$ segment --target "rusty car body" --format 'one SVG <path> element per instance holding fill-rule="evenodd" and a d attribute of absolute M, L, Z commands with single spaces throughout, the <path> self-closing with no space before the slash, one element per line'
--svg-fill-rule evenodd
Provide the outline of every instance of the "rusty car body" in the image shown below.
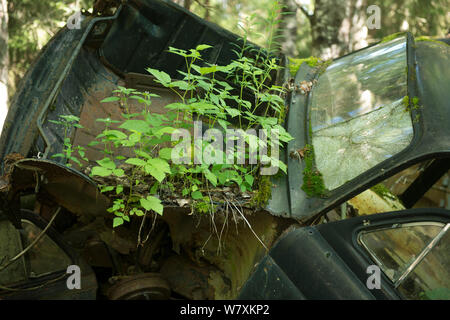
<path fill-rule="evenodd" d="M 87 293 L 78 298 L 92 298 L 98 284 L 97 297 L 116 299 L 158 299 L 171 297 L 193 299 L 274 298 L 401 298 L 391 277 L 383 276 L 383 290 L 373 294 L 364 285 L 365 269 L 376 257 L 362 253 L 361 244 L 349 241 L 368 224 L 363 217 L 317 227 L 298 228 L 312 223 L 332 209 L 370 187 L 418 162 L 429 161 L 426 169 L 401 197 L 408 209 L 450 168 L 450 100 L 444 83 L 449 83 L 448 61 L 450 54 L 448 46 L 430 41 L 417 42 L 409 35 L 363 49 L 336 60 L 325 70 L 302 64 L 293 81 L 314 83 L 308 93 L 293 89 L 285 98 L 290 109 L 284 125 L 294 138 L 280 154 L 290 169 L 287 175 L 273 177 L 272 195 L 266 208 L 248 213 L 247 219 L 229 228 L 223 238 L 211 238 L 211 222 L 207 219 L 194 219 L 187 208 L 166 206 L 162 217 L 146 227 L 152 231 L 149 241 L 138 247 L 132 235 L 139 227 L 139 222 L 112 232 L 107 209 L 109 202 L 86 173 L 50 159 L 62 150 L 64 138 L 60 128 L 51 121 L 63 113 L 80 117 L 83 129 L 72 128 L 69 133 L 72 144 L 86 146 L 88 159 L 99 159 L 100 150 L 87 144 L 101 132 L 94 120 L 98 118 L 116 118 L 122 113 L 118 103 L 99 103 L 119 85 L 160 94 L 151 104 L 155 112 L 164 112 L 164 106 L 177 100 L 176 95 L 158 85 L 144 70 L 148 67 L 163 70 L 175 78 L 183 68 L 184 60 L 165 52 L 169 46 L 188 50 L 204 43 L 212 46 L 205 57 L 206 62 L 224 65 L 233 59 L 232 43 L 240 43 L 237 36 L 200 18 L 167 0 L 128 0 L 101 15 L 84 17 L 80 29 L 62 29 L 48 43 L 23 80 L 11 104 L 0 140 L 0 157 L 3 177 L 0 186 L 2 221 L 10 221 L 18 228 L 23 227 L 22 213 L 28 210 L 48 222 L 59 209 L 54 225 L 55 243 L 62 248 L 69 247 L 74 251 L 70 264 L 82 263 L 87 279 Z M 369 128 L 372 139 L 377 131 L 388 136 L 384 143 L 397 144 L 391 133 L 400 130 L 400 136 L 409 135 L 399 150 L 386 151 L 377 161 L 361 167 L 342 181 L 334 182 L 325 177 L 328 193 L 310 197 L 301 187 L 306 164 L 291 153 L 312 144 L 316 151 L 315 163 L 330 157 L 321 153 L 324 149 L 318 140 L 321 124 L 333 125 L 352 121 L 355 115 L 364 116 L 390 106 L 393 113 L 405 97 L 417 97 L 423 108 L 407 108 L 401 115 L 402 122 L 389 121 L 383 114 L 378 127 Z M 333 70 L 352 78 L 352 69 L 369 72 L 354 80 L 355 96 L 373 95 L 366 107 L 340 112 L 344 100 L 327 102 L 323 91 L 336 81 Z M 391 221 L 388 215 L 368 219 L 374 225 L 403 225 L 419 218 L 425 221 L 426 211 L 415 213 L 391 213 L 399 220 Z M 327 277 L 310 277 L 315 270 L 307 269 L 316 264 L 341 275 L 334 284 L 319 286 Z M 1 297 L 21 297 L 22 283 L 2 282 Z M 73 298 L 72 293 L 62 286 L 51 295 L 44 295 L 38 290 L 26 297 Z M 431 210 L 430 219 L 448 229 L 449 214 Z M 303 277 L 285 261 L 288 255 L 305 264 Z M 285 67 L 274 77 L 279 85 L 292 81 Z M 319 290 L 308 292 L 304 290 L 306 278 L 318 280 Z M 64 279 L 60 269 L 52 277 L 39 280 L 41 284 Z M 353 141 L 373 148 L 363 131 Z M 264 240 L 264 247 L 248 229 L 248 223 Z M 397 62 L 389 74 L 385 74 L 393 53 Z M 379 87 L 388 77 L 393 94 Z M 358 148 L 345 162 L 354 161 L 363 154 Z M 373 75 L 377 82 L 376 89 L 364 82 Z M 227 221 L 218 214 L 217 222 L 225 227 Z M 322 162 L 322 168 L 328 173 L 334 170 Z M 337 89 L 336 97 L 344 99 L 345 93 Z M 405 121 L 409 127 L 401 129 L 396 125 Z M 283 55 L 279 60 L 287 68 L 287 60 Z M 327 107 L 335 113 L 327 116 Z"/>

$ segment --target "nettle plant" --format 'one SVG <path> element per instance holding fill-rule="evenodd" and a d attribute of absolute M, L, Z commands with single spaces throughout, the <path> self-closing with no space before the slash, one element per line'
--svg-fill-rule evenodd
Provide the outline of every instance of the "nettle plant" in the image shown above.
<path fill-rule="evenodd" d="M 92 176 L 121 178 L 127 181 L 127 188 L 123 185 L 102 185 L 101 192 L 107 192 L 113 196 L 113 206 L 108 210 L 115 215 L 113 224 L 114 228 L 129 220 L 132 215 L 143 216 L 149 211 L 162 215 L 163 205 L 158 195 L 165 191 L 181 190 L 182 196 L 191 198 L 193 202 L 192 206 L 201 212 L 209 212 L 215 209 L 209 194 L 211 188 L 238 186 L 241 192 L 252 192 L 262 163 L 274 165 L 286 173 L 286 165 L 278 159 L 269 155 L 271 150 L 292 139 L 281 124 L 284 111 L 283 88 L 270 84 L 272 71 L 279 69 L 275 58 L 262 57 L 252 58 L 246 57 L 243 50 L 238 54 L 238 58 L 225 66 L 205 64 L 201 67 L 197 62 L 203 62 L 201 52 L 208 49 L 210 45 L 200 45 L 188 51 L 170 47 L 169 52 L 183 57 L 186 62 L 186 72 L 180 71 L 181 79 L 173 79 L 165 72 L 149 68 L 147 71 L 154 76 L 156 81 L 173 92 L 179 97 L 179 101 L 165 106 L 168 111 L 164 114 L 151 113 L 151 99 L 157 95 L 122 87 L 114 91 L 116 95 L 105 99 L 101 102 L 120 102 L 124 109 L 123 120 L 96 119 L 105 124 L 105 130 L 89 145 L 102 144 L 104 156 L 91 171 Z M 269 137 L 272 132 L 277 132 L 278 141 L 269 140 L 268 153 L 259 158 L 258 164 L 250 164 L 237 161 L 237 145 L 233 144 L 232 155 L 235 161 L 229 162 L 230 153 L 225 154 L 222 149 L 214 149 L 214 138 L 209 141 L 202 140 L 201 155 L 207 149 L 223 160 L 218 163 L 209 164 L 205 163 L 193 164 L 194 154 L 188 154 L 189 163 L 178 163 L 172 161 L 175 148 L 181 141 L 172 141 L 172 135 L 180 129 L 191 129 L 195 121 L 200 121 L 210 128 L 218 127 L 225 131 L 231 128 L 240 128 L 247 145 L 251 143 L 261 146 L 267 142 L 248 132 L 251 127 L 265 130 Z M 152 181 L 146 194 L 134 192 L 137 186 L 143 183 L 144 177 L 151 177 Z M 142 112 L 130 113 L 129 99 L 133 99 L 143 106 Z M 246 88 L 250 89 L 252 100 L 245 99 L 244 94 Z M 124 171 L 123 163 L 129 169 Z M 191 150 L 195 150 L 193 141 Z"/>
<path fill-rule="evenodd" d="M 284 89 L 273 84 L 273 76 L 280 67 L 276 58 L 264 51 L 255 49 L 247 40 L 251 32 L 251 27 L 258 16 L 254 15 L 248 19 L 241 45 L 235 48 L 236 59 L 223 66 L 206 63 L 202 58 L 202 52 L 212 47 L 206 44 L 198 45 L 195 49 L 185 50 L 170 47 L 168 52 L 182 57 L 186 64 L 185 71 L 178 71 L 180 76 L 174 79 L 162 70 L 147 69 L 157 82 L 177 95 L 180 101 L 165 106 L 166 114 L 156 114 L 151 111 L 151 102 L 157 95 L 119 86 L 112 95 L 101 102 L 118 102 L 125 110 L 121 120 L 96 119 L 104 125 L 104 130 L 89 145 L 102 145 L 104 155 L 91 169 L 91 175 L 94 179 L 104 181 L 99 189 L 114 200 L 108 211 L 114 214 L 113 228 L 121 225 L 135 215 L 145 217 L 150 211 L 162 216 L 164 197 L 174 192 L 191 200 L 191 210 L 201 213 L 214 213 L 217 207 L 217 199 L 212 200 L 211 191 L 226 187 L 237 192 L 254 194 L 255 203 L 262 207 L 268 199 L 267 195 L 270 179 L 260 174 L 260 169 L 267 165 L 278 168 L 286 174 L 286 164 L 279 160 L 276 150 L 292 139 L 282 125 L 285 113 Z M 217 147 L 217 139 L 223 139 L 223 135 L 213 136 L 207 139 L 188 141 L 189 147 L 183 155 L 178 154 L 179 146 L 187 142 L 172 138 L 181 130 L 192 130 L 193 124 L 200 122 L 209 129 L 240 130 L 239 138 L 226 136 L 227 151 Z M 268 51 L 276 49 L 276 27 L 279 21 L 280 6 L 276 1 L 263 25 L 268 35 Z M 232 143 L 230 152 L 228 141 L 238 139 L 246 146 L 255 146 L 266 150 L 256 155 L 257 161 L 240 152 L 239 143 Z M 73 161 L 81 166 L 80 162 L 74 155 L 70 141 L 65 139 L 63 153 L 54 156 Z M 206 150 L 218 160 L 212 163 L 194 161 L 198 151 L 202 156 Z M 81 127 L 76 123 L 78 119 L 62 117 L 66 133 L 69 126 Z M 141 112 L 132 113 L 129 106 L 132 99 L 143 107 Z M 268 138 L 276 134 L 277 139 L 268 139 L 256 134 L 256 130 L 263 131 Z M 82 147 L 75 147 L 83 160 L 87 161 Z M 188 158 L 187 162 L 174 161 L 181 156 Z"/>
<path fill-rule="evenodd" d="M 84 161 L 88 161 L 85 155 L 85 148 L 81 146 L 73 146 L 70 141 L 70 137 L 68 137 L 68 133 L 69 129 L 73 127 L 78 128 L 83 128 L 83 126 L 78 123 L 80 118 L 73 115 L 59 115 L 60 120 L 48 120 L 55 124 L 62 125 L 64 128 L 64 135 L 63 148 L 62 153 L 59 153 L 52 155 L 52 158 L 60 158 L 68 163 L 66 165 L 70 167 L 72 165 L 66 161 L 70 160 L 82 167 L 82 164 L 78 157 Z M 78 156 L 75 156 L 77 152 Z"/>

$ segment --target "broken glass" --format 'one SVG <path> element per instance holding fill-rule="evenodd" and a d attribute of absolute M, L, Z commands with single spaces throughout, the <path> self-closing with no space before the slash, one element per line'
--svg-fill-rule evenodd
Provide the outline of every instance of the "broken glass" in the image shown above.
<path fill-rule="evenodd" d="M 320 77 L 316 87 L 312 92 L 311 101 L 311 118 L 312 140 L 317 168 L 323 175 L 325 187 L 329 190 L 333 190 L 374 166 L 398 153 L 409 145 L 413 136 L 413 128 L 410 114 L 401 101 L 407 94 L 407 73 L 406 38 L 402 37 L 388 42 L 377 45 L 344 57 L 332 63 Z"/>

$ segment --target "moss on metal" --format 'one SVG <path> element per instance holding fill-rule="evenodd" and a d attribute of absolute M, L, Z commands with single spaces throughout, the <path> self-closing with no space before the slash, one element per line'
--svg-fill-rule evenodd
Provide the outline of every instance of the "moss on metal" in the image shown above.
<path fill-rule="evenodd" d="M 392 195 L 390 191 L 384 184 L 380 183 L 370 188 L 370 190 L 374 191 L 376 194 L 383 198 L 383 197 L 387 196 L 391 197 L 391 195 Z"/>
<path fill-rule="evenodd" d="M 405 109 L 405 111 L 416 110 L 420 108 L 421 107 L 419 104 L 419 98 L 415 96 L 414 96 L 411 100 L 409 96 L 405 96 L 402 100 L 402 104 L 404 105 Z"/>
<path fill-rule="evenodd" d="M 252 202 L 252 206 L 258 208 L 264 208 L 267 206 L 268 202 L 271 197 L 272 187 L 272 183 L 270 177 L 271 176 L 259 176 L 258 183 L 258 190 L 255 196 L 253 197 Z"/>
<path fill-rule="evenodd" d="M 382 40 L 379 42 L 382 43 L 388 42 L 402 36 L 405 36 L 406 34 L 406 32 L 396 32 L 398 33 L 394 33 L 384 37 L 383 36 Z"/>
<path fill-rule="evenodd" d="M 322 62 L 321 58 L 316 57 L 312 56 L 308 58 L 303 58 L 299 59 L 295 58 L 289 58 L 289 64 L 290 74 L 294 77 L 302 64 L 306 62 L 310 67 L 314 67 L 318 66 L 320 62 Z"/>
<path fill-rule="evenodd" d="M 423 41 L 427 41 L 436 43 L 440 45 L 450 46 L 450 45 L 442 41 L 436 40 L 431 38 L 427 36 L 418 36 L 420 37 L 416 37 L 415 40 L 417 42 Z"/>
<path fill-rule="evenodd" d="M 326 188 L 324 184 L 323 177 L 315 165 L 314 160 L 314 150 L 312 145 L 306 145 L 304 149 L 304 157 L 305 167 L 303 171 L 303 181 L 302 190 L 306 193 L 308 197 L 322 197 L 326 195 Z"/>
<path fill-rule="evenodd" d="M 370 190 L 371 190 L 377 194 L 379 196 L 384 199 L 388 199 L 398 201 L 400 204 L 401 202 L 398 197 L 391 192 L 383 183 L 380 183 L 370 188 Z"/>

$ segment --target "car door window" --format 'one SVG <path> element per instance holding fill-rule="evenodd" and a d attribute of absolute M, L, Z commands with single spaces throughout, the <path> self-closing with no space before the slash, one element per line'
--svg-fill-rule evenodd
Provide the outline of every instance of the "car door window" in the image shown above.
<path fill-rule="evenodd" d="M 450 300 L 450 232 L 446 231 L 436 244 L 431 250 L 404 279 L 398 287 L 399 291 L 408 299 L 433 299 L 431 300 L 443 299 Z"/>
<path fill-rule="evenodd" d="M 63 250 L 49 237 L 46 235 L 36 243 L 32 249 L 27 252 L 25 259 L 29 267 L 29 271 L 28 275 L 31 277 L 37 277 L 54 272 L 64 270 L 71 264 L 71 260 Z M 27 220 L 22 220 L 23 230 L 20 231 L 24 247 L 27 247 L 40 234 L 42 230 Z"/>
<path fill-rule="evenodd" d="M 446 231 L 448 227 L 440 223 L 415 223 L 396 225 L 389 228 L 361 232 L 358 236 L 359 243 L 366 249 L 373 260 L 378 264 L 381 269 L 405 297 L 409 299 L 416 299 L 435 298 L 439 295 L 444 296 L 448 294 L 450 278 L 448 268 L 449 257 L 448 246 L 449 239 Z"/>
<path fill-rule="evenodd" d="M 325 187 L 329 190 L 334 190 L 355 177 L 400 152 L 411 143 L 413 135 L 413 126 L 410 113 L 404 105 L 404 100 L 407 95 L 407 41 L 404 36 L 389 42 L 379 44 L 354 53 L 334 61 L 319 78 L 316 87 L 311 93 L 310 113 L 312 140 L 317 168 L 322 174 Z"/>
<path fill-rule="evenodd" d="M 72 264 L 69 256 L 46 234 L 23 256 L 23 257 L 4 270 L 0 272 L 0 284 L 9 285 L 25 281 L 29 279 L 38 277 L 49 274 L 54 272 L 66 270 L 68 266 Z M 0 247 L 0 253 L 4 260 L 1 264 L 5 263 L 18 254 L 38 237 L 42 230 L 31 222 L 27 220 L 22 220 L 23 230 L 18 230 L 8 221 L 4 221 L 0 222 Z"/>

